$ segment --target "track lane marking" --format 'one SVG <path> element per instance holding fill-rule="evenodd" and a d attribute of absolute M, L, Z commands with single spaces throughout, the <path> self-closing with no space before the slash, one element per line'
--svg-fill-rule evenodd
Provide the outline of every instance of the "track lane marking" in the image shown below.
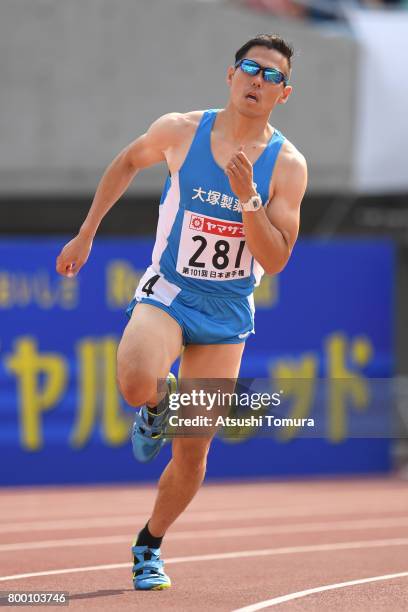
<path fill-rule="evenodd" d="M 408 526 L 408 517 L 360 520 L 350 521 L 334 521 L 319 523 L 295 523 L 276 526 L 242 527 L 221 529 L 177 531 L 168 533 L 166 537 L 166 541 L 181 540 L 196 538 L 202 538 L 243 537 L 270 534 L 303 533 L 313 533 L 331 531 L 344 531 L 366 529 L 393 528 Z M 22 551 L 52 548 L 63 546 L 67 547 L 97 545 L 104 545 L 129 542 L 129 535 L 113 535 L 81 538 L 55 539 L 4 544 L 0 545 L 0 553 L 5 552 Z"/>
<path fill-rule="evenodd" d="M 381 509 L 369 506 L 356 507 L 354 504 L 351 512 L 349 504 L 343 509 L 337 505 L 330 507 L 323 507 L 319 505 L 311 507 L 295 507 L 291 506 L 278 508 L 270 507 L 251 509 L 216 511 L 202 511 L 187 513 L 180 518 L 179 523 L 194 523 L 202 521 L 215 522 L 222 520 L 235 520 L 257 518 L 313 517 L 320 516 L 340 515 L 354 517 L 360 511 L 365 516 L 369 514 L 384 513 L 388 515 L 392 512 L 406 512 L 407 503 L 398 507 L 389 507 Z M 146 514 L 118 516 L 67 519 L 47 520 L 23 522 L 0 523 L 0 533 L 79 529 L 86 529 L 94 527 L 105 527 L 131 525 L 146 520 Z"/>
<path fill-rule="evenodd" d="M 233 610 L 233 612 L 256 612 L 259 610 L 304 597 L 309 595 L 331 590 L 369 583 L 379 581 L 387 580 L 404 577 L 408 577 L 408 571 L 397 573 L 371 577 L 363 579 L 358 579 L 351 581 L 320 586 L 300 591 L 277 597 Z"/>
<path fill-rule="evenodd" d="M 344 542 L 327 544 L 284 547 L 272 549 L 266 549 L 239 551 L 224 553 L 218 553 L 199 555 L 176 557 L 169 558 L 165 562 L 166 565 L 188 562 L 196 562 L 243 558 L 248 557 L 274 556 L 316 552 L 328 552 L 342 550 L 350 550 L 376 548 L 398 546 L 408 546 L 408 538 L 397 538 L 393 539 L 386 539 Z M 0 582 L 12 581 L 22 579 L 36 577 L 95 571 L 130 568 L 132 563 L 116 563 L 118 564 L 98 565 L 79 567 L 11 575 L 0 577 Z"/>

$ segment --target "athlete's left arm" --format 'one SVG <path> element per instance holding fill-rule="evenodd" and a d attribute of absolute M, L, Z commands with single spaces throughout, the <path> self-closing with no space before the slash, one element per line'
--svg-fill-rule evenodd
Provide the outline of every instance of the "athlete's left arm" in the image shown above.
<path fill-rule="evenodd" d="M 274 174 L 272 196 L 267 205 L 256 211 L 247 212 L 242 211 L 243 220 L 247 246 L 254 257 L 268 274 L 275 274 L 282 271 L 289 259 L 298 235 L 300 216 L 300 205 L 306 189 L 307 181 L 307 166 L 304 158 L 296 149 L 292 151 L 284 151 L 278 159 Z M 235 182 L 235 192 L 241 201 L 246 201 L 256 193 L 252 185 L 253 176 L 251 164 L 241 150 L 235 160 L 235 172 L 229 173 L 231 185 Z"/>

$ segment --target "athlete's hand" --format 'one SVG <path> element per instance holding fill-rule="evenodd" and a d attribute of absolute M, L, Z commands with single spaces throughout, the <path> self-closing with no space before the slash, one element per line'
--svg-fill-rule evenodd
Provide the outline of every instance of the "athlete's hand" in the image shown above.
<path fill-rule="evenodd" d="M 66 244 L 59 255 L 56 260 L 56 269 L 58 273 L 64 276 L 71 277 L 76 276 L 82 267 L 86 262 L 89 256 L 92 246 L 92 238 L 79 233 L 76 237 Z"/>
<path fill-rule="evenodd" d="M 253 183 L 253 166 L 241 148 L 232 157 L 225 168 L 225 172 L 229 179 L 231 189 L 241 202 L 247 202 L 252 196 L 257 195 L 257 193 Z"/>

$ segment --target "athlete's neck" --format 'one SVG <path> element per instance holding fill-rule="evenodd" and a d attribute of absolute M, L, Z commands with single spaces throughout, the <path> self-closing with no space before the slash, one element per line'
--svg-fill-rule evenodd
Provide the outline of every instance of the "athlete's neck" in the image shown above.
<path fill-rule="evenodd" d="M 230 103 L 225 108 L 218 113 L 217 122 L 217 128 L 223 135 L 224 140 L 236 145 L 245 145 L 246 143 L 261 142 L 268 142 L 271 135 L 271 130 L 268 121 L 269 117 L 247 117 L 238 112 Z"/>

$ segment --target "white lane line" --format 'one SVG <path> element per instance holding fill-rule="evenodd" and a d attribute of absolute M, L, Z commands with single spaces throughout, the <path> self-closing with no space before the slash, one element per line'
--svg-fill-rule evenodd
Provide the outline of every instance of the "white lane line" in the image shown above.
<path fill-rule="evenodd" d="M 274 526 L 244 527 L 218 529 L 177 531 L 168 533 L 165 541 L 200 539 L 206 538 L 241 537 L 276 534 L 299 533 L 333 532 L 366 529 L 394 528 L 408 526 L 408 517 L 397 517 L 399 518 L 368 519 L 349 521 L 333 521 L 317 523 L 310 522 L 306 523 L 296 523 Z M 4 544 L 0 545 L 0 552 L 24 551 L 49 548 L 115 544 L 129 542 L 129 535 L 111 535 L 80 538 L 55 539 Z"/>
<path fill-rule="evenodd" d="M 397 578 L 408 577 L 408 571 L 398 573 L 378 576 L 339 583 L 325 585 L 296 592 L 274 598 L 233 610 L 233 612 L 253 612 L 270 607 L 296 599 L 298 599 L 313 594 L 336 589 L 379 581 L 389 580 Z"/>
<path fill-rule="evenodd" d="M 36 550 L 63 547 L 93 546 L 98 545 L 105 545 L 130 542 L 131 538 L 125 535 L 116 535 L 112 536 L 107 536 L 95 537 L 62 539 L 48 540 L 33 542 L 25 542 L 1 545 L 0 546 L 0 553 L 4 552 L 8 552 Z M 170 539 L 170 534 L 169 534 L 166 539 Z"/>
<path fill-rule="evenodd" d="M 407 503 L 399 505 L 389 505 L 385 508 L 377 508 L 373 505 L 363 505 L 359 507 L 354 504 L 351 512 L 349 504 L 343 508 L 338 505 L 327 507 L 320 505 L 305 507 L 295 507 L 291 506 L 278 508 L 272 507 L 232 510 L 187 512 L 179 520 L 179 524 L 185 523 L 229 521 L 245 519 L 264 518 L 268 519 L 279 518 L 328 516 L 332 515 L 355 516 L 359 510 L 365 515 L 386 513 L 388 515 L 392 512 L 406 512 Z M 0 533 L 53 530 L 83 529 L 105 527 L 135 525 L 145 520 L 149 513 L 142 514 L 102 517 L 64 519 L 6 523 L 0 524 Z"/>
<path fill-rule="evenodd" d="M 309 501 L 316 498 L 316 495 L 326 496 L 328 491 L 341 496 L 338 488 L 351 489 L 363 500 L 367 492 L 374 498 L 383 495 L 385 492 L 392 496 L 407 492 L 405 482 L 394 478 L 376 479 L 358 479 L 352 478 L 347 480 L 341 479 L 323 479 L 319 481 L 313 480 L 309 481 L 305 484 L 304 480 L 295 480 L 290 483 L 283 483 L 276 481 L 245 482 L 237 484 L 228 483 L 216 484 L 205 483 L 203 490 L 208 497 L 214 496 L 218 497 L 219 491 L 227 488 L 230 493 L 237 495 L 237 500 L 242 496 L 242 487 L 248 491 L 265 492 L 270 493 L 273 486 L 274 500 L 277 494 L 283 498 L 289 491 L 291 495 L 295 492 L 301 501 Z M 46 497 L 48 503 L 60 503 L 61 496 L 78 501 L 87 500 L 100 502 L 106 500 L 121 498 L 125 501 L 134 502 L 135 495 L 151 494 L 155 496 L 156 488 L 154 484 L 143 486 L 139 484 L 131 487 L 119 488 L 114 485 L 98 487 L 88 486 L 71 488 L 70 485 L 50 488 L 33 485 L 28 489 L 18 487 L 10 488 L 5 487 L 0 490 L 0 501 L 5 504 L 18 503 L 33 503 L 43 504 Z"/>
<path fill-rule="evenodd" d="M 408 546 L 408 538 L 396 538 L 392 539 L 356 541 L 314 545 L 298 546 L 254 550 L 238 551 L 226 553 L 218 553 L 199 555 L 169 558 L 165 560 L 165 565 L 189 562 L 195 562 L 253 557 L 284 555 L 319 552 L 328 552 L 342 550 L 350 550 L 376 548 L 398 546 Z M 108 570 L 113 569 L 122 569 L 131 567 L 130 563 L 119 563 L 117 564 L 99 565 L 79 567 L 11 575 L 0 577 L 0 582 L 10 581 L 35 577 Z"/>

